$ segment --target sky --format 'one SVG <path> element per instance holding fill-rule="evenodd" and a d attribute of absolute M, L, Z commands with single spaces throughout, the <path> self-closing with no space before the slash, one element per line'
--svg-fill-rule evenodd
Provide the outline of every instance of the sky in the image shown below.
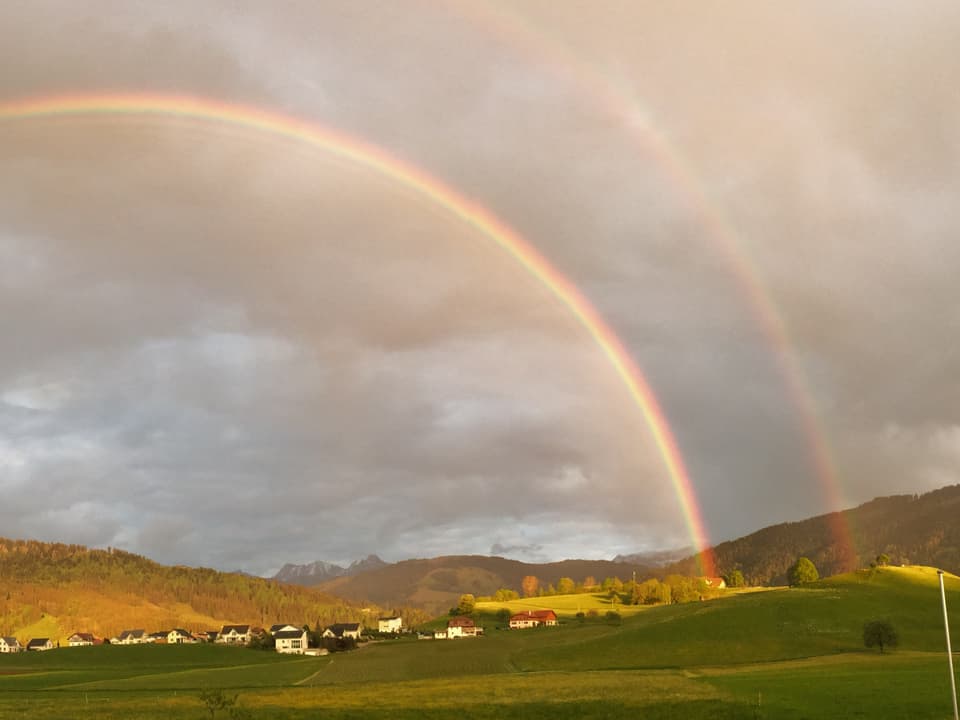
<path fill-rule="evenodd" d="M 960 463 L 960 202 L 959 7 L 950 2 L 725 3 L 544 0 L 181 2 L 33 0 L 0 7 L 0 104 L 59 95 L 173 94 L 247 106 L 346 134 L 419 170 L 492 214 L 526 240 L 585 296 L 619 338 L 656 396 L 684 460 L 708 536 L 714 542 L 895 493 L 918 493 L 958 482 Z M 0 535 L 124 548 L 159 561 L 269 574 L 285 563 L 494 553 L 530 562 L 689 546 L 684 507 L 647 423 L 611 363 L 568 307 L 486 235 L 410 185 L 307 143 L 221 122 L 165 115 L 87 115 L 0 119 Z"/>

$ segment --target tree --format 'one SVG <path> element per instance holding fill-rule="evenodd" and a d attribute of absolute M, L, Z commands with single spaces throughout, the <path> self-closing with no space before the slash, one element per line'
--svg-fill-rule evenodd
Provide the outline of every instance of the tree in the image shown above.
<path fill-rule="evenodd" d="M 210 715 L 211 720 L 215 720 L 217 711 L 222 710 L 230 711 L 236 704 L 238 695 L 230 696 L 226 694 L 222 689 L 205 689 L 200 692 L 199 697 L 201 701 L 206 707 Z"/>
<path fill-rule="evenodd" d="M 587 576 L 583 582 L 583 586 L 585 591 L 590 591 L 594 589 L 598 584 L 596 580 L 593 576 Z"/>
<path fill-rule="evenodd" d="M 521 587 L 525 597 L 531 597 L 536 596 L 539 585 L 539 581 L 537 577 L 530 575 L 523 577 Z"/>
<path fill-rule="evenodd" d="M 573 593 L 576 585 L 573 579 L 568 577 L 561 577 L 558 582 L 556 588 L 557 594 L 565 595 Z"/>
<path fill-rule="evenodd" d="M 738 568 L 729 572 L 724 578 L 727 587 L 732 588 L 740 588 L 745 586 L 745 580 L 743 574 Z"/>
<path fill-rule="evenodd" d="M 898 635 L 895 629 L 889 621 L 885 620 L 874 620 L 865 623 L 863 630 L 863 635 L 864 643 L 867 648 L 871 648 L 878 645 L 882 655 L 885 647 L 895 647 L 898 643 Z"/>
<path fill-rule="evenodd" d="M 469 615 L 473 613 L 476 601 L 474 594 L 462 594 L 457 609 L 457 613 L 463 615 Z"/>
<path fill-rule="evenodd" d="M 876 560 L 876 564 L 881 567 L 889 565 L 890 561 L 890 557 L 884 553 L 882 553 L 877 556 Z"/>
<path fill-rule="evenodd" d="M 508 608 L 502 608 L 496 612 L 497 620 L 502 623 L 506 623 L 510 621 L 511 613 Z"/>
<path fill-rule="evenodd" d="M 819 574 L 812 561 L 805 557 L 800 557 L 790 568 L 788 572 L 789 582 L 791 586 L 796 586 L 814 582 L 819 579 Z"/>

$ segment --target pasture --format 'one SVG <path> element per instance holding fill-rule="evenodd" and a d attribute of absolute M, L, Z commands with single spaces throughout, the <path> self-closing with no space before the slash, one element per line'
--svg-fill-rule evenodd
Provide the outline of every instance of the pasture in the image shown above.
<path fill-rule="evenodd" d="M 79 648 L 0 657 L 0 719 L 28 717 L 177 719 L 210 717 L 198 696 L 204 687 L 238 695 L 243 717 L 254 718 L 568 718 L 855 718 L 947 718 L 952 713 L 936 576 L 929 568 L 892 568 L 828 579 L 807 588 L 738 594 L 702 603 L 641 609 L 618 624 L 582 623 L 570 618 L 559 628 L 510 631 L 490 628 L 484 638 L 443 641 L 406 638 L 372 643 L 354 652 L 318 658 L 286 657 L 267 652 L 220 646 L 148 646 Z M 900 648 L 886 655 L 862 648 L 862 622 L 875 617 L 889 618 L 901 634 Z M 960 580 L 950 578 L 952 622 L 960 628 Z"/>

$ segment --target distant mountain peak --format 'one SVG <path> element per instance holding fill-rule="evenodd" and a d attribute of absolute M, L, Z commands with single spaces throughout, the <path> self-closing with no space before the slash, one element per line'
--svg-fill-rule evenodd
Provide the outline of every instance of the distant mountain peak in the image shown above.
<path fill-rule="evenodd" d="M 371 554 L 364 558 L 351 562 L 347 567 L 320 560 L 307 564 L 286 564 L 271 578 L 276 581 L 303 585 L 314 585 L 338 577 L 355 575 L 364 572 L 381 568 L 388 564 L 375 554 Z"/>

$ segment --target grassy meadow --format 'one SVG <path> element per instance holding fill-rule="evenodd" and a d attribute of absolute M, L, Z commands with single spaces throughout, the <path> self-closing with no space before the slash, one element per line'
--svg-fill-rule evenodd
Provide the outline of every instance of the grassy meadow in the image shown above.
<path fill-rule="evenodd" d="M 928 568 L 888 568 L 827 579 L 808 587 L 735 594 L 701 603 L 635 609 L 618 623 L 579 620 L 572 615 L 603 597 L 564 596 L 509 602 L 510 608 L 554 607 L 562 617 L 561 627 L 513 631 L 496 629 L 495 604 L 481 608 L 486 637 L 450 641 L 402 639 L 369 643 L 354 652 L 307 658 L 222 646 L 99 646 L 0 657 L 0 720 L 32 716 L 79 718 L 210 718 L 198 695 L 207 687 L 238 695 L 243 718 L 614 718 L 638 716 L 645 718 L 949 718 L 951 714 L 939 592 L 935 571 Z M 899 648 L 884 654 L 863 648 L 862 623 L 875 618 L 889 618 L 900 634 Z M 953 625 L 960 628 L 960 579 L 948 578 Z"/>

